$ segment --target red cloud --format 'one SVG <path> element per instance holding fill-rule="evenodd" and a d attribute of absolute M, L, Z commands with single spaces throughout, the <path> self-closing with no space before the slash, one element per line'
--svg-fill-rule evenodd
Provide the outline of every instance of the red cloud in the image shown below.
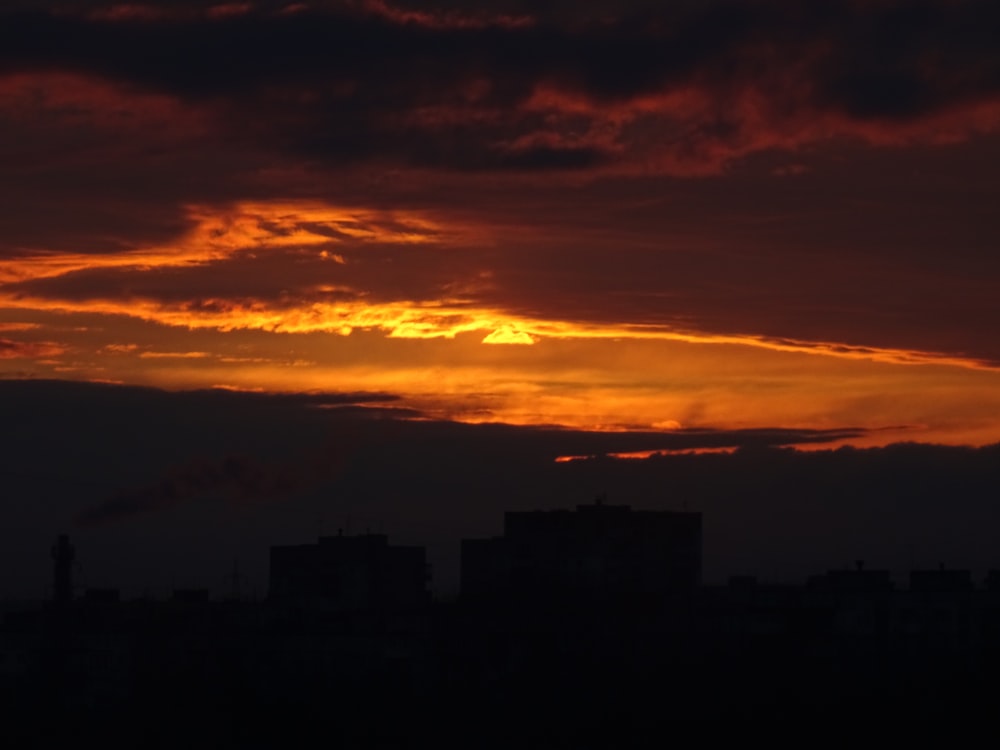
<path fill-rule="evenodd" d="M 57 343 L 45 341 L 35 342 L 27 342 L 0 338 L 0 359 L 55 357 L 65 353 L 65 347 Z"/>
<path fill-rule="evenodd" d="M 800 6 L 769 0 L 743 4 L 725 0 L 560 24 L 496 15 L 405 9 L 381 0 L 289 12 L 261 7 L 218 5 L 205 12 L 149 6 L 111 6 L 96 16 L 6 14 L 0 17 L 0 73 L 57 73 L 117 81 L 136 96 L 126 109 L 130 116 L 147 112 L 151 96 L 185 104 L 184 112 L 210 113 L 215 134 L 336 166 L 373 163 L 467 171 L 636 171 L 684 174 L 712 172 L 748 154 L 850 137 L 876 145 L 949 142 L 1000 127 L 1000 58 L 994 41 L 1000 30 L 1000 9 L 985 0 L 859 3 L 848 0 Z M 122 111 L 98 106 L 91 116 L 102 125 L 118 127 L 100 113 Z"/>

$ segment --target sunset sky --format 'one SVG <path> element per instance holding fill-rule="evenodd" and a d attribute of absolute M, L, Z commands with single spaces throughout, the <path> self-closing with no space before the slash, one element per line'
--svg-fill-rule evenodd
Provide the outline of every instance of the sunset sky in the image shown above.
<path fill-rule="evenodd" d="M 0 378 L 93 381 L 181 390 L 216 388 L 287 393 L 365 393 L 391 397 L 401 416 L 637 432 L 769 429 L 830 431 L 828 444 L 881 445 L 901 441 L 980 445 L 1000 441 L 1000 45 L 1000 6 L 992 0 L 687 0 L 682 2 L 357 0 L 341 2 L 154 3 L 16 0 L 0 13 Z"/>

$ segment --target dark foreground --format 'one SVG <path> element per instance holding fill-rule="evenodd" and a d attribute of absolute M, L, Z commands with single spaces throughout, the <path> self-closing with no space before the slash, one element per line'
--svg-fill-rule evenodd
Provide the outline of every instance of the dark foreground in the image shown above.
<path fill-rule="evenodd" d="M 823 735 L 872 722 L 914 739 L 928 728 L 991 727 L 1000 695 L 1000 591 L 867 591 L 833 586 L 768 587 L 737 581 L 727 587 L 703 588 L 655 600 L 602 598 L 517 597 L 424 606 L 392 611 L 340 612 L 180 595 L 168 602 L 88 600 L 7 615 L 0 635 L 0 702 L 6 747 L 52 746 L 55 742 L 93 740 L 112 747 L 304 747 L 318 743 L 333 747 L 400 747 L 422 742 L 458 742 L 471 747 L 613 747 L 662 744 L 681 728 L 713 733 L 742 726 L 809 727 Z"/>

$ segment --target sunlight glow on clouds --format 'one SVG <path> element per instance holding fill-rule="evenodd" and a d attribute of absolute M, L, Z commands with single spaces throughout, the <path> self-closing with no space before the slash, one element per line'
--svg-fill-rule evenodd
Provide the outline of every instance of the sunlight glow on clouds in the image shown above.
<path fill-rule="evenodd" d="M 307 302 L 299 306 L 280 306 L 264 301 L 205 299 L 173 304 L 141 299 L 80 301 L 57 301 L 19 295 L 6 298 L 0 289 L 0 304 L 13 309 L 128 316 L 165 325 L 193 329 L 213 329 L 224 332 L 245 329 L 282 333 L 327 333 L 349 336 L 356 330 L 379 330 L 392 339 L 450 339 L 465 333 L 487 332 L 483 344 L 533 344 L 539 339 L 657 340 L 704 344 L 732 344 L 781 352 L 800 352 L 842 359 L 873 361 L 904 365 L 941 364 L 965 368 L 995 370 L 994 366 L 976 359 L 957 357 L 941 353 L 852 346 L 830 342 L 813 342 L 748 335 L 728 335 L 678 331 L 663 327 L 620 324 L 602 325 L 518 318 L 497 310 L 472 309 L 461 301 L 367 303 L 363 301 L 335 303 Z"/>
<path fill-rule="evenodd" d="M 530 345 L 535 343 L 535 339 L 529 334 L 517 329 L 510 325 L 505 325 L 491 332 L 483 339 L 482 343 L 487 344 L 501 344 Z"/>
<path fill-rule="evenodd" d="M 251 298 L 201 297 L 179 301 L 157 300 L 132 293 L 121 298 L 59 299 L 22 291 L 15 285 L 19 282 L 70 276 L 77 272 L 106 268 L 119 269 L 141 275 L 158 268 L 206 266 L 241 254 L 252 260 L 257 253 L 304 251 L 346 266 L 350 262 L 328 248 L 349 244 L 356 251 L 369 243 L 407 248 L 452 241 L 473 234 L 471 227 L 453 226 L 416 212 L 345 209 L 314 203 L 246 203 L 224 208 L 189 207 L 192 228 L 168 246 L 99 255 L 49 253 L 22 257 L 7 264 L 0 286 L 0 304 L 11 308 L 128 316 L 171 326 L 220 330 L 253 329 L 279 333 L 323 332 L 349 336 L 353 330 L 379 330 L 393 338 L 451 338 L 463 333 L 484 332 L 483 344 L 532 344 L 540 338 L 653 339 L 713 344 L 731 343 L 780 351 L 800 351 L 836 357 L 908 364 L 937 363 L 976 368 L 989 366 L 978 360 L 935 352 L 856 346 L 844 343 L 777 339 L 754 334 L 730 335 L 652 325 L 619 323 L 593 324 L 569 320 L 524 318 L 498 309 L 484 308 L 465 298 L 378 301 L 367 299 L 368 291 L 345 285 L 321 284 L 311 287 L 316 292 L 353 297 L 335 302 L 310 299 L 306 292 L 277 300 Z M 488 281 L 489 271 L 479 274 Z M 452 285 L 459 292 L 463 284 Z"/>
<path fill-rule="evenodd" d="M 220 384 L 242 389 L 387 392 L 431 417 L 620 430 L 755 426 L 863 427 L 873 442 L 909 437 L 980 443 L 1000 439 L 1000 355 L 996 290 L 1000 273 L 995 166 L 1000 155 L 997 7 L 982 0 L 859 3 L 701 2 L 642 6 L 586 3 L 488 3 L 474 10 L 417 0 L 306 4 L 67 3 L 25 0 L 32 12 L 0 12 L 0 377 L 63 377 L 194 389 Z"/>
<path fill-rule="evenodd" d="M 47 250 L 23 255 L 5 262 L 0 269 L 0 284 L 65 275 L 76 271 L 109 268 L 133 269 L 139 272 L 157 268 L 206 264 L 239 254 L 272 249 L 315 249 L 319 257 L 341 264 L 345 262 L 343 256 L 327 248 L 344 242 L 412 245 L 446 241 L 439 224 L 418 213 L 338 208 L 310 202 L 240 203 L 229 207 L 190 206 L 185 210 L 192 227 L 168 246 L 139 248 L 111 254 L 85 254 Z"/>

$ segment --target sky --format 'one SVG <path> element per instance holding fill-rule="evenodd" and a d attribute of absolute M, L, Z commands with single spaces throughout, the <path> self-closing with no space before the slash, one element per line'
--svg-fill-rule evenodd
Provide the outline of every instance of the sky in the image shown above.
<path fill-rule="evenodd" d="M 869 445 L 904 439 L 980 445 L 1000 439 L 996 177 L 1000 121 L 999 11 L 988 2 L 760 2 L 612 3 L 392 3 L 372 2 L 191 4 L 15 3 L 3 10 L 0 79 L 3 173 L 0 179 L 0 350 L 4 376 L 109 381 L 177 389 L 215 387 L 392 393 L 435 417 L 594 429 L 747 428 L 865 428 Z"/>
<path fill-rule="evenodd" d="M 581 455 L 737 448 L 758 443 L 809 450 L 919 443 L 977 448 L 1000 442 L 1000 220 L 996 169 L 1000 156 L 1000 5 L 986 0 L 684 0 L 679 2 L 348 0 L 342 2 L 114 3 L 97 0 L 12 0 L 0 10 L 0 369 L 4 398 L 25 398 L 20 383 L 47 383 L 51 397 L 95 397 L 55 381 L 115 385 L 128 394 L 249 392 L 329 414 L 332 402 L 389 423 L 522 428 L 521 437 L 546 435 L 545 461 Z M 207 457 L 157 442 L 160 471 L 177 472 Z M 61 426 L 95 441 L 101 421 Z M 134 486 L 157 486 L 152 473 Z"/>

